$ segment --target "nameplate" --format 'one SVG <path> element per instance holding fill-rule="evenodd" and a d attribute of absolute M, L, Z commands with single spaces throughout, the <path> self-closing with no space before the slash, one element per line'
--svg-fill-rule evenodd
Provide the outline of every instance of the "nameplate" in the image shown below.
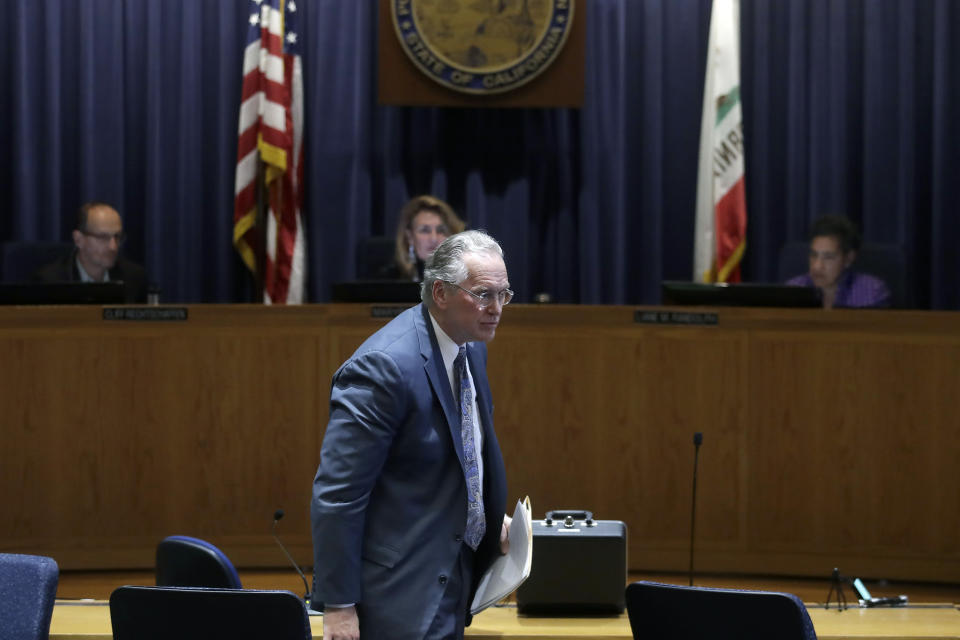
<path fill-rule="evenodd" d="M 372 318 L 393 318 L 397 316 L 408 309 L 410 307 L 402 306 L 373 306 L 370 313 Z"/>
<path fill-rule="evenodd" d="M 142 321 L 152 322 L 186 321 L 188 317 L 188 309 L 184 307 L 157 307 L 149 306 L 147 307 L 109 307 L 103 309 L 103 320 Z"/>
<path fill-rule="evenodd" d="M 698 326 L 717 326 L 719 322 L 719 314 L 712 312 L 689 312 L 636 310 L 635 314 L 635 323 L 644 324 L 671 325 Z"/>

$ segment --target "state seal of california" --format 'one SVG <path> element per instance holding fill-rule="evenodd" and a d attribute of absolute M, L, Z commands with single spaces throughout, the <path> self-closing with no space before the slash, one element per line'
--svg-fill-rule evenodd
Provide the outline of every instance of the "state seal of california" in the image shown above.
<path fill-rule="evenodd" d="M 421 71 L 437 82 L 457 91 L 474 94 L 502 93 L 516 88 L 528 82 L 541 73 L 556 59 L 570 31 L 574 12 L 574 0 L 390 0 L 393 22 L 400 44 L 408 56 Z"/>

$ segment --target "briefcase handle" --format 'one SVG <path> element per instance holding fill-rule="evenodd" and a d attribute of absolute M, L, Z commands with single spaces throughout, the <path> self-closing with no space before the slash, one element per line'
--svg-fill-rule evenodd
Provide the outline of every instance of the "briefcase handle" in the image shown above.
<path fill-rule="evenodd" d="M 593 520 L 593 515 L 592 511 L 586 510 L 552 510 L 547 512 L 545 518 L 555 520 L 563 520 L 570 516 L 575 520 Z"/>

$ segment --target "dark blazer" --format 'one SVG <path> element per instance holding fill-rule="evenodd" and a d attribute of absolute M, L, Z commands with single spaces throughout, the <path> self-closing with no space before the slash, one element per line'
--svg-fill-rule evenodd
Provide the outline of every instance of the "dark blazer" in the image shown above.
<path fill-rule="evenodd" d="M 147 277 L 143 267 L 120 256 L 116 264 L 109 272 L 110 281 L 120 281 L 124 282 L 125 298 L 126 303 L 145 303 L 147 299 Z M 80 282 L 80 276 L 76 263 L 76 248 L 54 262 L 39 268 L 30 279 L 35 282 Z"/>
<path fill-rule="evenodd" d="M 367 340 L 334 375 L 331 393 L 330 418 L 323 441 L 320 464 L 314 483 L 311 507 L 315 561 L 314 603 L 357 604 L 363 638 L 422 639 L 435 615 L 448 577 L 456 568 L 466 525 L 466 497 L 459 416 L 427 309 L 420 305 L 404 312 Z M 482 574 L 499 550 L 499 539 L 506 503 L 506 479 L 503 461 L 493 426 L 493 408 L 486 370 L 486 344 L 469 342 L 467 349 L 483 430 L 484 491 L 486 533 L 476 553 L 470 599 Z"/>

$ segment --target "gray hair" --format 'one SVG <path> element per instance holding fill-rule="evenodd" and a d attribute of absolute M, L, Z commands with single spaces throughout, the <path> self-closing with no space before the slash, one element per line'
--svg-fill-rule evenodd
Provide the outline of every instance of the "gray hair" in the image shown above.
<path fill-rule="evenodd" d="M 436 281 L 459 283 L 465 280 L 469 275 L 464 259 L 467 254 L 483 254 L 496 255 L 503 259 L 503 250 L 495 239 L 483 231 L 471 230 L 452 235 L 439 245 L 432 255 L 426 260 L 423 280 L 421 284 L 421 300 L 429 307 L 433 304 L 432 290 Z"/>

